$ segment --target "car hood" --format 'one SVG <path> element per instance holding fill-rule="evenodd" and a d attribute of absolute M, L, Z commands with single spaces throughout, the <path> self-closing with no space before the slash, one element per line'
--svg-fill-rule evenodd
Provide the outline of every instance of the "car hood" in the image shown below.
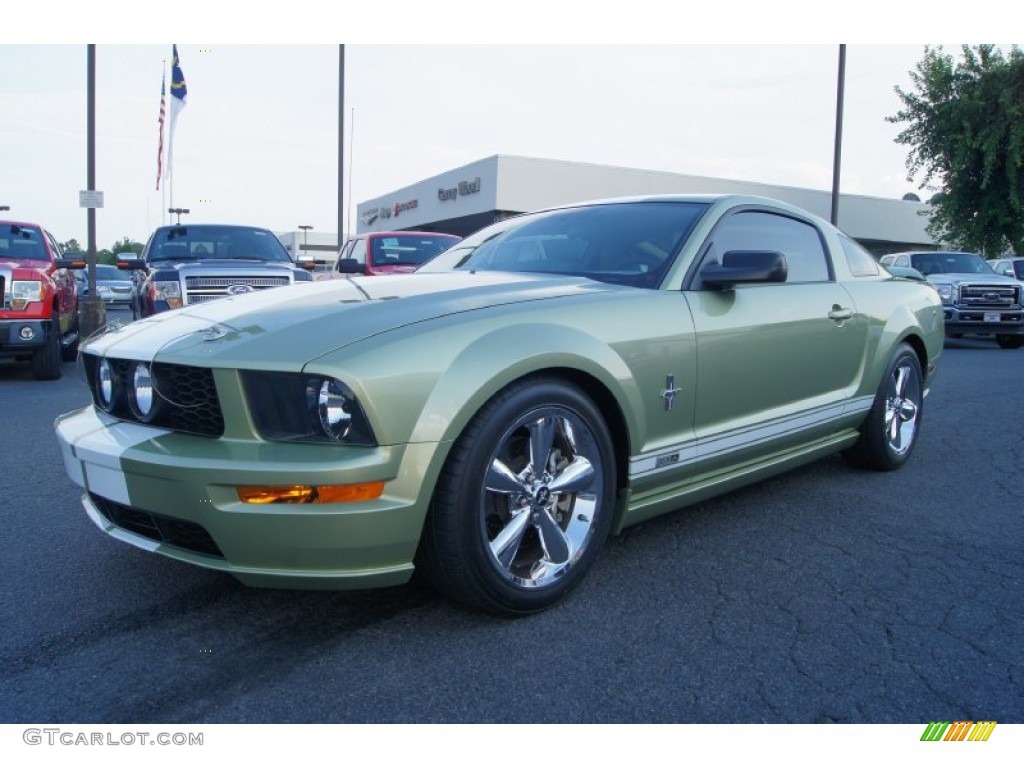
<path fill-rule="evenodd" d="M 186 259 L 176 260 L 172 259 L 154 260 L 148 263 L 152 270 L 167 269 L 173 269 L 178 270 L 198 267 L 202 269 L 238 269 L 242 270 L 263 269 L 273 269 L 290 270 L 301 267 L 297 264 L 281 261 L 260 259 L 256 257 L 248 258 L 227 259 L 223 258 L 193 259 Z"/>
<path fill-rule="evenodd" d="M 375 264 L 370 267 L 372 273 L 376 275 L 393 274 L 405 274 L 414 272 L 419 265 L 377 265 Z"/>
<path fill-rule="evenodd" d="M 49 270 L 50 264 L 46 261 L 23 259 L 17 259 L 6 257 L 0 258 L 0 268 L 7 270 L 30 270 L 42 274 L 46 274 Z"/>
<path fill-rule="evenodd" d="M 946 284 L 977 283 L 1007 283 L 1016 284 L 1021 282 L 1015 279 L 993 273 L 988 275 L 975 273 L 931 273 L 925 277 L 929 282 Z"/>
<path fill-rule="evenodd" d="M 454 272 L 387 275 L 307 283 L 222 299 L 167 312 L 114 329 L 89 342 L 82 351 L 119 358 L 227 367 L 295 370 L 311 360 L 345 346 L 394 329 L 450 315 L 496 306 L 546 300 L 587 293 L 637 289 L 622 288 L 581 278 L 488 272 Z"/>
<path fill-rule="evenodd" d="M 132 281 L 128 280 L 97 279 L 95 283 L 99 286 L 104 286 L 114 288 L 125 288 L 130 289 L 133 285 Z"/>

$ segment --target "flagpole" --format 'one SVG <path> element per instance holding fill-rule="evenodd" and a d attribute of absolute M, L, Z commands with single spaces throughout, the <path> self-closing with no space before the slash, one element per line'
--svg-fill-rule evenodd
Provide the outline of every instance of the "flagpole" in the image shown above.
<path fill-rule="evenodd" d="M 347 233 L 351 233 L 352 184 L 353 170 L 354 127 L 354 106 L 351 110 L 350 135 L 349 147 L 348 190 L 347 202 L 348 204 L 346 220 L 346 229 Z"/>
<path fill-rule="evenodd" d="M 168 148 L 168 161 L 167 165 L 169 177 L 168 186 L 169 204 L 167 208 L 168 212 L 175 208 L 173 192 L 175 173 L 173 165 L 173 154 L 176 130 L 176 124 L 179 113 L 184 108 L 187 94 L 186 82 L 181 68 L 176 43 L 172 47 L 173 54 L 171 72 L 170 121 Z"/>
<path fill-rule="evenodd" d="M 161 225 L 166 224 L 166 212 L 169 206 L 167 204 L 167 185 L 165 182 L 161 188 L 162 201 L 161 210 Z M 161 68 L 162 76 L 162 82 L 166 83 L 166 76 L 167 72 L 166 65 L 166 59 L 163 59 Z M 166 121 L 166 103 L 164 90 L 162 87 L 161 104 L 161 108 L 165 113 L 164 118 Z M 166 128 L 166 124 L 161 124 L 161 139 L 162 141 L 163 132 Z M 166 154 L 165 150 L 161 146 L 161 152 Z"/>

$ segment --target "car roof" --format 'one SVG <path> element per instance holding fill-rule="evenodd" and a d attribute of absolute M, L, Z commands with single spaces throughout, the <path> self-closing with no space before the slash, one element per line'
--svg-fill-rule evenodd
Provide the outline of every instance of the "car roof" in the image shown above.
<path fill-rule="evenodd" d="M 963 255 L 980 256 L 980 254 L 967 251 L 943 250 L 918 250 L 914 251 L 908 251 L 885 254 L 892 257 L 901 256 L 928 255 L 932 254 L 941 255 Z"/>
<path fill-rule="evenodd" d="M 460 238 L 459 236 L 447 233 L 411 230 L 401 230 L 397 231 L 390 231 L 370 232 L 360 233 L 353 237 L 364 236 L 373 236 L 377 237 L 384 236 L 435 236 Z"/>
<path fill-rule="evenodd" d="M 172 224 L 164 225 L 157 227 L 156 231 L 185 228 L 186 229 L 196 229 L 209 228 L 247 230 L 253 230 L 270 231 L 265 227 L 253 225 L 224 224 L 214 223 L 199 223 L 187 222 L 189 223 Z"/>
<path fill-rule="evenodd" d="M 15 226 L 38 229 L 42 230 L 45 229 L 42 225 L 36 223 L 10 220 L 0 220 L 0 226 Z"/>

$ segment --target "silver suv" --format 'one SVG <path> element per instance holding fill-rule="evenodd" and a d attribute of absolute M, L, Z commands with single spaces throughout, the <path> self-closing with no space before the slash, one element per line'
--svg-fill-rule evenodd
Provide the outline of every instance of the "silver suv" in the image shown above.
<path fill-rule="evenodd" d="M 879 262 L 884 266 L 912 268 L 921 273 L 937 290 L 943 303 L 946 336 L 958 337 L 967 334 L 993 335 L 999 346 L 1005 349 L 1016 349 L 1024 345 L 1024 281 L 999 274 L 979 255 L 973 253 L 940 251 L 921 251 L 890 254 L 882 257 Z"/>

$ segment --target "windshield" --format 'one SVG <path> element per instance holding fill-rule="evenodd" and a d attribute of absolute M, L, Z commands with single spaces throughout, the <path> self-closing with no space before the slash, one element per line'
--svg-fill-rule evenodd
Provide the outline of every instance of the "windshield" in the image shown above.
<path fill-rule="evenodd" d="M 923 275 L 964 273 L 975 274 L 993 274 L 994 270 L 980 255 L 968 253 L 952 253 L 937 252 L 916 254 L 911 257 L 911 265 Z"/>
<path fill-rule="evenodd" d="M 115 266 L 109 265 L 104 265 L 96 264 L 96 276 L 98 280 L 117 281 L 126 281 L 130 280 L 130 273 L 123 270 Z"/>
<path fill-rule="evenodd" d="M 439 234 L 431 235 L 396 234 L 372 238 L 371 253 L 371 261 L 374 266 L 418 266 L 449 248 L 461 239 L 455 236 Z"/>
<path fill-rule="evenodd" d="M 198 225 L 158 228 L 148 245 L 144 257 L 147 262 L 170 260 L 229 259 L 274 261 L 291 263 L 290 255 L 274 234 L 267 230 L 235 226 Z"/>
<path fill-rule="evenodd" d="M 420 271 L 442 271 L 457 269 L 580 275 L 600 281 L 647 288 L 657 287 L 683 242 L 708 205 L 700 203 L 648 202 L 598 204 L 529 214 L 501 222 L 476 233 L 423 267 Z"/>
<path fill-rule="evenodd" d="M 30 260 L 49 261 L 49 255 L 42 243 L 42 232 L 38 229 L 12 224 L 0 226 L 0 259 L 9 258 L 24 260 Z"/>

